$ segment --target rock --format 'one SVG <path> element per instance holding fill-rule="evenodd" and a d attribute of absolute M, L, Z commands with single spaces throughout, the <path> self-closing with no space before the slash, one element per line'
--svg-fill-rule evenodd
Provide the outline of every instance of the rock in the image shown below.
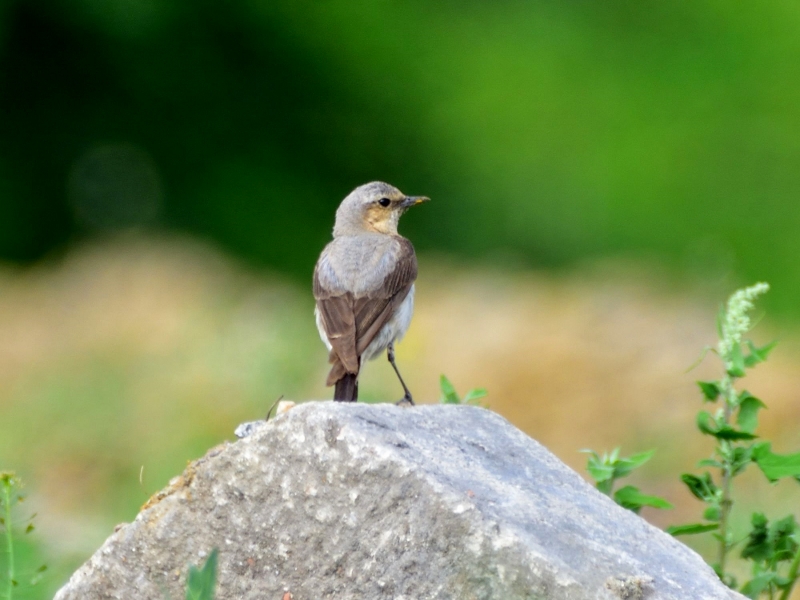
<path fill-rule="evenodd" d="M 595 490 L 539 444 L 493 413 L 477 407 L 444 405 L 401 408 L 395 406 L 323 402 L 302 404 L 267 423 L 251 424 L 249 437 L 214 448 L 147 503 L 134 522 L 117 530 L 56 596 L 56 600 L 145 599 L 183 598 L 187 566 L 201 563 L 214 547 L 219 549 L 218 600 L 290 598 L 295 600 L 348 599 L 500 599 L 579 600 L 583 599 L 700 600 L 744 598 L 726 588 L 696 553 Z"/>

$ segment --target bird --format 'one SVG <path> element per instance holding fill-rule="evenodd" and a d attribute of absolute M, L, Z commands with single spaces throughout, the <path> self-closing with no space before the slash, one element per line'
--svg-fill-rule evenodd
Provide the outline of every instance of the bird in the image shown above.
<path fill-rule="evenodd" d="M 407 196 L 395 187 L 383 182 L 375 181 L 358 187 L 345 197 L 336 211 L 333 240 L 325 246 L 315 266 L 313 280 L 316 324 L 321 338 L 328 350 L 331 367 L 326 382 L 326 386 L 334 386 L 334 400 L 353 402 L 358 400 L 358 382 L 363 362 L 380 356 L 385 351 L 404 391 L 404 396 L 398 403 L 414 405 L 413 398 L 396 365 L 393 345 L 401 339 L 409 327 L 413 312 L 415 284 L 418 268 L 414 248 L 411 242 L 399 234 L 397 228 L 400 217 L 410 207 L 429 201 L 426 196 Z"/>

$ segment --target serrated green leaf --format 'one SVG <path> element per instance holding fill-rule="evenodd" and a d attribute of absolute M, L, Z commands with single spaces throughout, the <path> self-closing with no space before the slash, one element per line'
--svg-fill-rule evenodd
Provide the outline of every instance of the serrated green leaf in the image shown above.
<path fill-rule="evenodd" d="M 798 545 L 794 538 L 794 536 L 797 526 L 794 515 L 790 514 L 782 519 L 773 522 L 769 529 L 769 537 L 773 550 L 773 555 L 770 561 L 774 564 L 781 561 L 791 560 L 795 555 L 798 549 Z"/>
<path fill-rule="evenodd" d="M 641 452 L 626 458 L 620 458 L 613 462 L 614 472 L 614 478 L 620 478 L 626 476 L 652 458 L 656 450 L 651 450 L 649 451 Z"/>
<path fill-rule="evenodd" d="M 662 509 L 669 509 L 673 508 L 672 504 L 660 497 L 642 494 L 635 486 L 626 486 L 621 488 L 614 493 L 614 500 L 623 507 L 632 511 L 638 513 L 641 507 L 646 506 Z"/>
<path fill-rule="evenodd" d="M 776 340 L 759 348 L 755 346 L 751 340 L 747 340 L 746 342 L 750 351 L 749 355 L 745 359 L 745 364 L 747 367 L 751 367 L 761 362 L 765 361 L 772 350 L 778 343 Z"/>
<path fill-rule="evenodd" d="M 703 433 L 709 435 L 715 435 L 718 429 L 713 417 L 707 411 L 701 411 L 697 415 L 696 422 L 698 429 Z"/>
<path fill-rule="evenodd" d="M 614 464 L 613 469 L 613 478 L 617 479 L 625 477 L 631 473 L 633 469 L 633 467 L 623 460 L 619 460 Z"/>
<path fill-rule="evenodd" d="M 718 398 L 721 393 L 721 391 L 717 383 L 717 382 L 698 381 L 696 382 L 704 396 L 705 401 L 714 401 Z"/>
<path fill-rule="evenodd" d="M 626 460 L 633 465 L 633 468 L 637 468 L 650 460 L 655 454 L 655 450 L 645 451 L 635 454 L 624 460 Z"/>
<path fill-rule="evenodd" d="M 705 473 L 702 478 L 692 474 L 682 474 L 681 479 L 695 497 L 704 501 L 709 502 L 713 501 L 716 496 L 717 488 L 712 479 L 710 473 Z"/>
<path fill-rule="evenodd" d="M 666 532 L 673 536 L 686 535 L 693 535 L 716 530 L 718 528 L 718 524 L 692 524 L 667 527 Z"/>
<path fill-rule="evenodd" d="M 593 461 L 591 458 L 587 466 L 587 470 L 594 481 L 599 483 L 612 479 L 614 472 L 614 468 L 599 461 Z"/>
<path fill-rule="evenodd" d="M 750 559 L 758 563 L 767 559 L 770 555 L 772 551 L 768 538 L 768 521 L 766 517 L 763 513 L 753 513 L 751 517 L 751 529 L 747 537 L 747 542 L 741 553 L 742 558 Z"/>
<path fill-rule="evenodd" d="M 703 433 L 714 437 L 718 439 L 731 440 L 746 440 L 755 439 L 757 436 L 749 432 L 738 430 L 727 424 L 719 425 L 713 417 L 706 411 L 700 411 L 697 416 L 696 421 L 698 429 Z"/>
<path fill-rule="evenodd" d="M 440 377 L 440 387 L 442 394 L 440 401 L 440 403 L 449 404 L 461 404 L 460 399 L 453 385 L 447 377 L 443 373 Z"/>
<path fill-rule="evenodd" d="M 463 400 L 463 404 L 473 404 L 482 398 L 486 397 L 488 395 L 488 391 L 483 388 L 477 388 L 468 391 Z"/>
<path fill-rule="evenodd" d="M 740 396 L 739 407 L 736 420 L 741 430 L 753 434 L 758 424 L 758 411 L 766 406 L 763 402 L 745 390 Z"/>
<path fill-rule="evenodd" d="M 770 585 L 775 583 L 776 573 L 772 571 L 769 571 L 758 574 L 754 578 L 743 585 L 741 589 L 741 593 L 752 600 L 757 600 L 759 597 Z"/>
<path fill-rule="evenodd" d="M 187 581 L 186 600 L 213 600 L 215 591 L 218 553 L 217 549 L 214 549 L 209 556 L 203 567 L 199 569 L 194 566 L 190 566 Z"/>
<path fill-rule="evenodd" d="M 718 439 L 734 441 L 739 440 L 751 440 L 759 437 L 754 434 L 736 429 L 728 425 L 721 427 L 716 433 L 712 434 Z"/>
<path fill-rule="evenodd" d="M 752 458 L 757 464 L 769 481 L 776 481 L 785 477 L 800 477 L 800 453 L 781 455 L 773 453 L 769 442 L 762 442 L 753 446 L 752 453 Z"/>

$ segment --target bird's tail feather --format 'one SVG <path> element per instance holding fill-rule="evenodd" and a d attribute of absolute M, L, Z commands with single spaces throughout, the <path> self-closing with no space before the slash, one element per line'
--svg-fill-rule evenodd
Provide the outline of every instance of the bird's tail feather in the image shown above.
<path fill-rule="evenodd" d="M 335 383 L 334 398 L 335 401 L 342 401 L 353 402 L 357 401 L 358 395 L 358 391 L 357 374 L 346 373 Z"/>

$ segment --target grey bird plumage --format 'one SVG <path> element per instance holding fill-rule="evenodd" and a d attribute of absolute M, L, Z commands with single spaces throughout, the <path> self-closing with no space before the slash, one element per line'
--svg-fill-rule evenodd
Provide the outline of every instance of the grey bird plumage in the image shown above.
<path fill-rule="evenodd" d="M 385 349 L 405 392 L 404 400 L 414 403 L 394 361 L 393 344 L 402 338 L 409 326 L 413 310 L 414 284 L 417 274 L 417 261 L 412 243 L 397 232 L 399 217 L 410 207 L 429 199 L 425 197 L 406 196 L 396 188 L 383 182 L 373 182 L 358 187 L 344 199 L 337 210 L 332 242 L 325 247 L 316 265 L 314 275 L 315 317 L 320 336 L 328 349 L 331 366 L 326 385 L 335 385 L 334 400 L 356 401 L 358 393 L 358 377 L 363 361 L 378 357 Z"/>

